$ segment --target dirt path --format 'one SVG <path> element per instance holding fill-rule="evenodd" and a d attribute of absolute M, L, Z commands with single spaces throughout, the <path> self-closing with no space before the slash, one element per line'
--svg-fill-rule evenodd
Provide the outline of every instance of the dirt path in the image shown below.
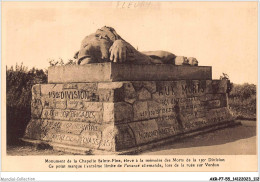
<path fill-rule="evenodd" d="M 141 155 L 255 155 L 257 151 L 256 150 L 256 121 L 241 121 L 242 125 L 231 128 L 227 128 L 189 138 L 183 139 L 178 142 L 171 144 L 163 146 L 141 153 Z M 40 150 L 33 146 L 27 146 L 11 146 L 7 147 L 7 154 L 10 155 L 68 155 L 68 153 L 54 151 L 50 149 Z"/>

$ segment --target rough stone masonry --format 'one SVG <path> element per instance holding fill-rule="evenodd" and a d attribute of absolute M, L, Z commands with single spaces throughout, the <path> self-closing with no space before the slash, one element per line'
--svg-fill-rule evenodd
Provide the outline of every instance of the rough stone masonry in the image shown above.
<path fill-rule="evenodd" d="M 211 75 L 211 67 L 192 66 L 158 65 L 133 65 L 110 63 L 97 63 L 80 66 L 76 65 L 70 66 L 58 66 L 49 68 L 48 79 L 50 83 L 34 85 L 32 89 L 32 93 L 31 114 L 32 118 L 27 127 L 24 137 L 25 140 L 30 141 L 44 142 L 54 146 L 58 145 L 64 148 L 79 148 L 84 151 L 94 150 L 106 152 L 120 152 L 158 142 L 163 142 L 172 137 L 227 123 L 234 119 L 228 107 L 228 100 L 227 96 L 229 80 L 212 80 Z M 85 73 L 93 73 L 94 77 Z"/>

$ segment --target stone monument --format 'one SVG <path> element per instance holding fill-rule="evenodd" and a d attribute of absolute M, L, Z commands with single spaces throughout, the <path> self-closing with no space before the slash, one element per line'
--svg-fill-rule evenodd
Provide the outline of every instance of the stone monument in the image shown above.
<path fill-rule="evenodd" d="M 84 154 L 128 154 L 133 153 L 173 141 L 181 137 L 228 126 L 234 124 L 234 119 L 228 107 L 229 80 L 212 80 L 212 68 L 207 66 L 197 66 L 198 62 L 193 58 L 178 57 L 170 53 L 165 56 L 159 56 L 166 52 L 141 53 L 143 58 L 149 60 L 147 63 L 133 61 L 130 65 L 128 59 L 129 52 L 123 53 L 125 49 L 113 49 L 111 53 L 112 42 L 106 49 L 110 49 L 110 55 L 115 53 L 118 57 L 111 60 L 101 59 L 93 63 L 94 58 L 90 55 L 91 51 L 79 51 L 76 55 L 79 65 L 53 66 L 48 69 L 48 84 L 42 84 L 34 85 L 32 89 L 31 120 L 26 129 L 23 140 L 32 143 L 44 143 L 50 145 L 55 149 Z M 174 64 L 174 59 L 182 62 L 181 66 Z M 170 64 L 169 57 L 173 60 Z M 123 54 L 116 53 L 118 50 Z"/>

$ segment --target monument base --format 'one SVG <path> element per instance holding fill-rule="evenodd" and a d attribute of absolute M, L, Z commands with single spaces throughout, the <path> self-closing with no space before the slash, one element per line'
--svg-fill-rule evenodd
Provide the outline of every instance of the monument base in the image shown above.
<path fill-rule="evenodd" d="M 75 153 L 92 154 L 101 152 L 115 154 L 133 153 L 142 149 L 152 147 L 172 141 L 184 136 L 211 128 L 221 127 L 230 123 L 234 118 L 228 107 L 228 102 L 229 80 L 211 80 L 211 68 L 205 67 L 174 67 L 169 70 L 165 65 L 158 66 L 158 65 L 147 66 L 147 70 L 151 70 L 153 74 L 142 71 L 143 66 L 137 65 L 128 66 L 131 71 L 138 71 L 134 74 L 127 74 L 127 72 L 119 72 L 118 66 L 128 67 L 120 64 L 100 64 L 81 67 L 58 67 L 49 70 L 49 83 L 51 78 L 55 83 L 33 85 L 32 91 L 31 114 L 31 120 L 28 124 L 23 138 L 28 141 L 39 141 L 50 145 L 57 149 L 76 151 Z M 98 79 L 94 82 L 84 75 L 81 76 L 77 73 L 86 73 L 77 69 L 83 69 L 86 71 L 100 71 L 100 76 L 103 69 L 111 71 L 107 71 L 109 79 Z M 152 69 L 159 69 L 168 70 L 171 77 L 165 77 L 163 70 L 153 72 Z M 58 77 L 64 73 L 69 73 L 69 69 L 74 77 Z M 145 81 L 137 81 L 133 76 L 137 74 L 142 74 L 143 78 L 139 75 L 137 79 L 145 79 Z M 74 78 L 71 80 L 54 80 L 57 78 Z M 129 79 L 134 81 L 118 81 L 119 78 L 128 80 Z M 173 81 L 158 81 L 168 79 Z M 71 82 L 73 79 L 80 83 Z M 156 72 L 161 73 L 156 77 Z M 189 72 L 187 69 L 193 69 Z M 78 78 L 84 78 L 82 81 Z M 191 73 L 195 75 L 187 75 Z M 126 78 L 127 75 L 131 76 Z"/>
<path fill-rule="evenodd" d="M 182 139 L 203 134 L 217 130 L 222 129 L 229 127 L 235 127 L 241 125 L 241 122 L 239 122 L 232 120 L 232 121 L 220 123 L 219 124 L 201 128 L 190 132 L 184 133 L 167 138 L 154 142 L 143 145 L 138 146 L 125 150 L 115 152 L 103 150 L 94 150 L 90 148 L 81 147 L 77 146 L 71 146 L 52 142 L 48 142 L 40 140 L 36 140 L 24 138 L 21 138 L 22 141 L 28 143 L 32 144 L 38 146 L 36 145 L 42 144 L 50 146 L 53 150 L 60 151 L 67 153 L 83 155 L 133 155 L 141 153 L 151 149 L 162 147 L 168 144 L 173 144 L 171 143 L 176 142 Z"/>

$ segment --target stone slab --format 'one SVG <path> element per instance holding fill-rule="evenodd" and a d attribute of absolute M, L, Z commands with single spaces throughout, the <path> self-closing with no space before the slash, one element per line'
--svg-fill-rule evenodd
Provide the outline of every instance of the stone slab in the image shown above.
<path fill-rule="evenodd" d="M 164 117 L 167 116 L 176 116 L 176 113 L 182 113 L 188 119 L 200 118 L 205 117 L 205 113 L 210 109 L 227 107 L 227 94 L 224 86 L 221 87 L 222 89 L 212 90 L 212 83 L 216 88 L 216 85 L 226 85 L 225 80 L 214 81 L 204 80 L 200 81 L 196 80 L 182 81 L 148 81 L 96 83 L 51 84 L 33 85 L 32 92 L 32 101 L 31 106 L 32 118 L 39 119 L 65 120 L 70 121 L 77 121 L 95 123 L 107 123 L 111 122 L 120 123 L 127 123 L 133 121 L 138 121 Z"/>
<path fill-rule="evenodd" d="M 35 139 L 44 141 L 70 145 L 74 146 L 78 146 L 91 148 L 111 151 L 115 151 L 115 147 L 114 136 L 115 126 L 110 124 L 102 124 L 104 125 L 79 122 L 63 121 L 43 119 L 32 119 L 29 123 L 26 129 L 24 137 L 31 139 Z"/>
<path fill-rule="evenodd" d="M 26 129 L 25 133 L 24 138 L 30 139 L 41 140 L 47 142 L 51 142 L 60 144 L 90 148 L 111 151 L 117 151 L 122 149 L 129 148 L 136 146 L 136 140 L 133 132 L 131 128 L 126 124 L 115 125 L 111 124 L 96 124 L 79 122 L 63 121 L 58 120 L 38 119 L 32 119 L 29 123 Z"/>
<path fill-rule="evenodd" d="M 55 83 L 88 82 L 101 82 L 124 81 L 155 81 L 192 80 L 208 80 L 212 79 L 212 68 L 208 66 L 178 66 L 169 64 L 147 65 L 128 64 L 106 63 L 94 63 L 96 64 L 80 65 L 82 66 L 76 65 L 57 66 L 49 67 L 48 72 L 48 83 Z"/>
<path fill-rule="evenodd" d="M 150 143 L 148 143 L 130 148 L 118 151 L 96 150 L 96 149 L 77 146 L 60 144 L 60 143 L 49 142 L 41 140 L 32 139 L 24 138 L 21 139 L 22 141 L 36 145 L 44 143 L 45 144 L 52 146 L 54 150 L 67 152 L 68 153 L 86 155 L 129 155 L 138 154 L 144 151 L 155 148 L 155 147 L 159 148 L 161 146 L 178 141 L 183 138 L 191 137 L 194 136 L 205 133 L 212 132 L 212 131 L 228 127 L 232 127 L 237 126 L 242 124 L 239 122 L 234 121 L 230 121 L 230 122 L 221 123 L 217 125 L 213 125 L 208 127 L 201 128 L 200 130 L 196 130 L 191 132 L 181 133 L 181 134 L 166 138 Z"/>

